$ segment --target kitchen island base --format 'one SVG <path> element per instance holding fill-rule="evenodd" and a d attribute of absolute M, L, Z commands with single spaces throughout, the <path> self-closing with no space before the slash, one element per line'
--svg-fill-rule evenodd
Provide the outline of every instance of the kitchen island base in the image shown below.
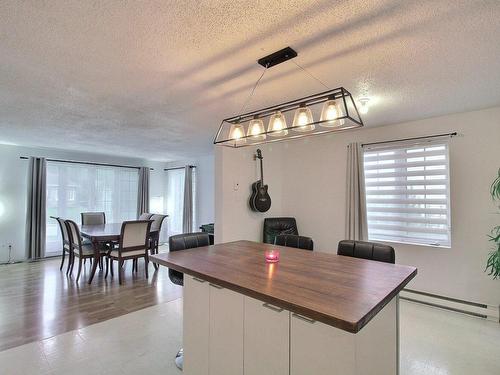
<path fill-rule="evenodd" d="M 228 289 L 196 277 L 185 275 L 184 284 L 184 374 L 189 375 L 307 375 L 397 375 L 399 364 L 399 319 L 398 296 L 395 297 L 357 333 L 352 333 Z"/>

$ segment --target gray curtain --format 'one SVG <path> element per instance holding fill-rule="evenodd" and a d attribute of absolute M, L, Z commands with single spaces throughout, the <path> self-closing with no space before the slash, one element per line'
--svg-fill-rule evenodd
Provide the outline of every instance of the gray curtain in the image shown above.
<path fill-rule="evenodd" d="M 365 240 L 368 238 L 366 204 L 363 159 L 363 152 L 360 143 L 350 143 L 347 148 L 348 152 L 347 159 L 346 214 L 346 218 L 345 239 L 356 240 Z"/>
<path fill-rule="evenodd" d="M 45 257 L 46 218 L 46 162 L 45 158 L 41 158 L 29 157 L 28 182 L 27 200 L 26 223 L 26 246 L 27 258 L 31 260 L 39 259 Z"/>
<path fill-rule="evenodd" d="M 141 167 L 139 170 L 138 193 L 137 214 L 138 218 L 141 214 L 149 212 L 149 179 L 150 171 L 149 167 Z"/>
<path fill-rule="evenodd" d="M 193 184 L 192 177 L 192 169 L 190 166 L 186 166 L 185 169 L 184 197 L 183 212 L 183 233 L 188 233 L 192 232 L 193 228 L 193 199 L 192 190 L 193 192 L 192 185 Z"/>

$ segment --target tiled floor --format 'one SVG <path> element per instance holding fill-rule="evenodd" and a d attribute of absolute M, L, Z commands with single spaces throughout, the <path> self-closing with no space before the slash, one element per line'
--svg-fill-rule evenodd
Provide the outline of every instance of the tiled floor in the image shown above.
<path fill-rule="evenodd" d="M 0 371 L 2 375 L 47 374 L 93 374 L 97 375 L 122 374 L 150 374 L 181 375 L 172 361 L 181 344 L 182 300 L 178 299 L 77 330 L 65 333 L 52 338 L 14 348 L 0 353 Z M 500 324 L 404 301 L 401 301 L 401 375 L 500 375 Z"/>

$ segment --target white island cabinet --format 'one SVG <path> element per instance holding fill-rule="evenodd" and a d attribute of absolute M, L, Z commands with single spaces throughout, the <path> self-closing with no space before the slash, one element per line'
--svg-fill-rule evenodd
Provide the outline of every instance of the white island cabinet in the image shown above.
<path fill-rule="evenodd" d="M 150 256 L 153 261 L 184 274 L 184 322 L 183 326 L 184 370 L 185 375 L 399 375 L 399 293 L 418 272 L 414 267 L 309 251 L 247 241 L 236 241 L 227 243 Z M 280 252 L 279 263 L 267 264 L 264 255 L 271 250 Z"/>

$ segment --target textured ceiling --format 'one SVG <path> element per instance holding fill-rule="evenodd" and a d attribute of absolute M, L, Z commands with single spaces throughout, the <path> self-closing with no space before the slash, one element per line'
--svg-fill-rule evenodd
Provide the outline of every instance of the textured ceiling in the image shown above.
<path fill-rule="evenodd" d="M 79 0 L 37 1 L 1 0 L 0 7 L 0 142 L 110 153 L 161 160 L 169 160 L 206 154 L 212 150 L 212 138 L 222 118 L 237 114 L 263 69 L 254 62 L 260 57 L 290 44 L 300 54 L 295 60 L 331 87 L 345 86 L 356 97 L 368 95 L 374 104 L 364 119 L 368 127 L 500 105 L 500 1 L 438 1 L 360 1 L 281 1 L 83 1 Z M 325 90 L 292 62 L 270 68 L 264 77 L 247 109 L 253 109 Z"/>

